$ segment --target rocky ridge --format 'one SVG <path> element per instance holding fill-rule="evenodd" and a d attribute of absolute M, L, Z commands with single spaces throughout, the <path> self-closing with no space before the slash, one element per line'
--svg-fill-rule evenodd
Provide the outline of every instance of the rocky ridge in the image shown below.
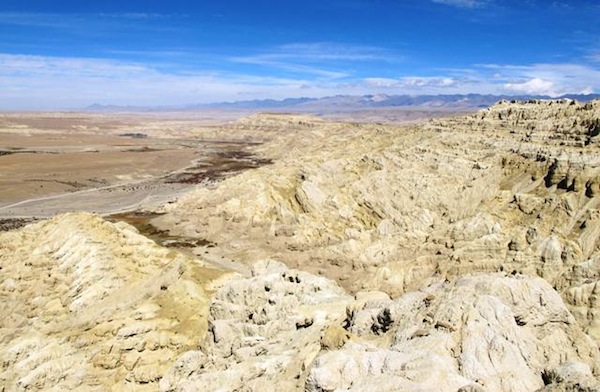
<path fill-rule="evenodd" d="M 299 147 L 272 166 L 245 173 L 210 190 L 201 189 L 166 209 L 167 213 L 157 221 L 174 232 L 192 236 L 199 235 L 220 244 L 231 258 L 248 262 L 268 256 L 277 258 L 289 265 L 333 278 L 349 291 L 382 290 L 394 297 L 428 286 L 441 278 L 453 281 L 468 274 L 499 272 L 542 277 L 558 291 L 584 332 L 599 342 L 600 320 L 598 308 L 599 280 L 597 206 L 599 199 L 597 133 L 600 105 L 597 101 L 585 104 L 566 100 L 562 101 L 503 102 L 473 115 L 445 120 L 434 120 L 411 129 L 354 124 L 342 129 L 330 127 L 326 138 L 318 140 L 325 127 L 305 126 L 302 134 L 314 144 Z"/>
<path fill-rule="evenodd" d="M 328 123 L 303 116 L 258 115 L 224 127 L 222 132 L 235 131 L 237 136 L 262 135 L 264 143 L 255 150 L 275 163 L 199 188 L 173 204 L 165 205 L 152 224 L 175 235 L 210 241 L 214 248 L 198 247 L 185 254 L 162 248 L 123 223 L 113 224 L 89 214 L 69 214 L 0 235 L 0 295 L 5 317 L 0 323 L 1 380 L 6 390 L 47 389 L 120 390 L 262 390 L 266 389 L 324 391 L 344 390 L 545 391 L 600 391 L 600 245 L 598 124 L 600 120 L 600 101 L 583 104 L 567 101 L 502 102 L 477 114 L 404 127 L 387 125 Z M 217 269 L 209 260 L 229 259 Z M 224 265 L 232 266 L 238 273 L 225 272 Z"/>
<path fill-rule="evenodd" d="M 156 222 L 176 233 L 206 238 L 216 243 L 234 259 L 250 261 L 275 255 L 288 264 L 334 278 L 352 292 L 365 289 L 384 289 L 394 296 L 420 287 L 434 276 L 454 277 L 469 272 L 513 271 L 542 276 L 558 288 L 573 309 L 593 296 L 598 277 L 596 256 L 599 231 L 597 226 L 598 158 L 594 128 L 599 116 L 600 102 L 581 104 L 571 101 L 537 101 L 530 103 L 502 103 L 471 116 L 445 120 L 437 120 L 409 129 L 356 124 L 345 127 L 304 126 L 303 144 L 271 166 L 244 173 L 211 189 L 200 189 L 165 210 L 169 212 Z M 585 315 L 591 334 L 597 336 L 596 314 L 592 312 Z M 551 138 L 543 133 L 555 130 L 562 136 Z M 583 323 L 583 311 L 576 311 Z"/>
<path fill-rule="evenodd" d="M 138 234 L 134 228 L 125 224 L 112 224 L 91 214 L 67 214 L 0 235 L 0 302 L 2 318 L 0 322 L 0 355 L 1 361 L 0 383 L 7 390 L 106 390 L 116 385 L 121 389 L 150 390 L 180 353 L 197 345 L 207 328 L 207 312 L 209 299 L 203 287 L 208 278 L 220 275 L 199 261 L 158 246 L 152 241 Z"/>

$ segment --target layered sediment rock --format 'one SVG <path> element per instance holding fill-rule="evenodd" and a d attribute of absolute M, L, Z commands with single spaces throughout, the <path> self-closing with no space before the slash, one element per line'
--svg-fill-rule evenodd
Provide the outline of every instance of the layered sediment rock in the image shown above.
<path fill-rule="evenodd" d="M 335 390 L 562 391 L 599 391 L 600 293 L 600 155 L 598 145 L 600 102 L 585 104 L 567 101 L 502 102 L 476 114 L 406 127 L 388 125 L 328 123 L 301 116 L 257 115 L 222 130 L 262 136 L 264 143 L 255 149 L 276 162 L 197 189 L 175 203 L 164 206 L 152 223 L 174 234 L 208 241 L 212 245 L 189 250 L 241 271 L 224 275 L 196 258 L 162 248 L 124 224 L 111 224 L 89 214 L 71 214 L 0 235 L 0 297 L 4 319 L 0 320 L 1 382 L 10 389 L 61 389 L 262 390 L 266 389 L 331 391 Z"/>
<path fill-rule="evenodd" d="M 0 354 L 1 362 L 0 383 L 8 390 L 100 390 L 115 389 L 156 390 L 156 383 L 181 352 L 198 345 L 207 328 L 208 298 L 203 288 L 204 282 L 216 273 L 198 261 L 158 246 L 152 241 L 138 234 L 134 228 L 123 223 L 113 224 L 91 214 L 68 214 L 15 231 L 0 234 L 0 337 Z"/>
<path fill-rule="evenodd" d="M 231 258 L 248 262 L 275 255 L 287 264 L 335 279 L 351 292 L 367 289 L 384 290 L 393 295 L 420 288 L 439 275 L 451 279 L 473 272 L 513 271 L 542 277 L 557 288 L 588 334 L 598 339 L 598 314 L 594 292 L 599 276 L 598 267 L 600 227 L 597 214 L 600 155 L 597 148 L 597 126 L 600 116 L 600 102 L 581 103 L 565 101 L 504 102 L 470 116 L 433 121 L 407 129 L 380 125 L 350 124 L 345 127 L 320 123 L 295 123 L 303 140 L 292 154 L 282 157 L 276 164 L 243 174 L 225 181 L 214 189 L 200 189 L 167 209 L 168 213 L 156 222 L 176 233 L 207 238 L 222 245 L 223 251 Z M 272 116 L 265 120 L 270 130 L 274 125 Z M 255 118 L 252 126 L 259 127 L 261 119 Z"/>

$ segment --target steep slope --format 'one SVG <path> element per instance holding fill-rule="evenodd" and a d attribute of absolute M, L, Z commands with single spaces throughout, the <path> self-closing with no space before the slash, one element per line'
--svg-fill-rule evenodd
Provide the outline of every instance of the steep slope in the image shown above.
<path fill-rule="evenodd" d="M 131 226 L 121 223 L 114 225 L 90 214 L 68 214 L 18 230 L 0 234 L 0 357 L 2 361 L 0 381 L 5 390 L 100 390 L 115 389 L 156 390 L 155 383 L 180 352 L 196 346 L 206 330 L 206 319 L 209 300 L 203 288 L 204 282 L 218 274 L 198 261 L 158 246 L 138 233 Z"/>
<path fill-rule="evenodd" d="M 267 389 L 325 391 L 343 390 L 546 391 L 600 391 L 600 213 L 600 100 L 585 104 L 568 101 L 502 102 L 477 114 L 404 127 L 375 124 L 330 123 L 304 116 L 264 114 L 238 121 L 219 130 L 261 142 L 252 151 L 275 162 L 217 182 L 202 184 L 177 202 L 163 206 L 152 224 L 175 235 L 201 239 L 189 254 L 201 254 L 216 265 L 232 267 L 239 273 L 218 271 L 199 259 L 160 247 L 124 223 L 113 224 L 91 214 L 67 214 L 0 235 L 0 332 L 1 384 L 7 390 L 263 390 Z"/>
<path fill-rule="evenodd" d="M 178 234 L 202 237 L 219 244 L 219 250 L 232 259 L 248 262 L 274 256 L 289 265 L 333 278 L 352 292 L 364 289 L 384 290 L 393 295 L 420 288 L 438 277 L 454 278 L 473 272 L 513 271 L 541 276 L 558 289 L 577 318 L 591 336 L 600 339 L 597 297 L 600 289 L 598 205 L 600 156 L 597 145 L 600 101 L 584 104 L 566 100 L 562 101 L 503 102 L 474 115 L 445 120 L 434 120 L 423 125 L 407 128 L 377 125 L 308 123 L 285 140 L 299 140 L 298 145 L 273 165 L 244 173 L 209 189 L 200 189 L 167 208 L 167 214 L 154 222 Z M 272 115 L 266 120 L 270 128 L 275 127 Z"/>

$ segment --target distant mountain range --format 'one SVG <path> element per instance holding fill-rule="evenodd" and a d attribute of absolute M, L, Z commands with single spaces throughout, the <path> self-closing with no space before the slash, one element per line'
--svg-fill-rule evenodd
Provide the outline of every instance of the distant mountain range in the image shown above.
<path fill-rule="evenodd" d="M 146 107 L 106 105 L 96 104 L 85 107 L 86 111 L 161 111 L 184 110 L 198 110 L 207 109 L 292 111 L 314 113 L 346 112 L 369 109 L 388 108 L 397 108 L 431 110 L 471 110 L 483 108 L 490 106 L 501 100 L 560 99 L 572 99 L 584 102 L 600 98 L 600 94 L 570 94 L 559 97 L 524 95 L 519 96 L 509 95 L 458 94 L 450 95 L 392 95 L 379 94 L 359 96 L 341 95 L 319 98 L 289 98 L 281 100 L 268 99 L 213 103 L 209 104 L 197 104 L 181 106 L 168 106 Z"/>

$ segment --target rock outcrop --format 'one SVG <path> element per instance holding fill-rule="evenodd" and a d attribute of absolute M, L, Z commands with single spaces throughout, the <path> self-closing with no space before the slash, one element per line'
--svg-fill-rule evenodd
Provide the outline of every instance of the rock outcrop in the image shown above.
<path fill-rule="evenodd" d="M 303 134 L 298 145 L 272 165 L 243 173 L 212 188 L 200 189 L 165 209 L 167 213 L 155 223 L 177 234 L 206 238 L 221 245 L 219 249 L 230 258 L 248 263 L 274 255 L 288 265 L 333 278 L 351 292 L 376 289 L 397 295 L 425 286 L 437 277 L 454 279 L 467 273 L 504 271 L 540 276 L 557 288 L 570 309 L 589 335 L 596 339 L 600 337 L 597 304 L 600 225 L 598 212 L 600 167 L 596 128 L 600 117 L 600 101 L 584 104 L 566 100 L 560 101 L 504 102 L 473 115 L 432 121 L 411 128 L 363 124 L 295 123 L 294 131 Z M 267 121 L 269 130 L 275 126 L 272 114 Z M 254 127 L 261 122 L 254 118 Z"/>
<path fill-rule="evenodd" d="M 275 388 L 286 391 L 303 390 L 306 377 L 314 359 L 321 350 L 321 338 L 328 325 L 341 325 L 345 317 L 346 305 L 352 298 L 332 281 L 303 272 L 286 268 L 283 264 L 269 260 L 256 263 L 253 268 L 253 277 L 244 279 L 234 279 L 228 282 L 215 294 L 210 309 L 209 332 L 201 350 L 185 353 L 174 365 L 160 382 L 161 391 L 193 390 L 201 386 L 206 390 L 267 390 Z"/>
<path fill-rule="evenodd" d="M 425 390 L 456 391 L 462 388 L 490 391 L 533 391 L 543 388 L 548 381 L 543 378 L 574 362 L 581 372 L 561 378 L 562 382 L 582 382 L 599 389 L 600 385 L 592 376 L 592 369 L 598 374 L 599 359 L 598 346 L 583 331 L 566 309 L 559 295 L 541 278 L 494 274 L 466 276 L 452 283 L 435 284 L 417 292 L 408 293 L 395 300 L 371 301 L 349 311 L 347 330 L 359 338 L 340 350 L 327 352 L 318 357 L 308 379 L 307 391 L 357 390 Z"/>
<path fill-rule="evenodd" d="M 472 115 L 407 126 L 329 123 L 303 116 L 257 115 L 218 130 L 263 141 L 254 151 L 275 162 L 214 183 L 204 183 L 175 203 L 164 205 L 152 224 L 172 235 L 194 239 L 184 253 L 160 247 L 123 223 L 111 224 L 92 214 L 70 214 L 0 234 L 0 353 L 0 381 L 7 391 L 28 389 L 139 390 L 292 390 L 593 391 L 600 391 L 600 152 L 598 148 L 600 101 L 584 104 L 568 101 L 503 102 Z"/>
<path fill-rule="evenodd" d="M 194 390 L 253 390 L 275 389 L 289 391 L 439 390 L 534 391 L 550 385 L 577 385 L 600 389 L 600 383 L 592 375 L 600 373 L 600 355 L 597 344 L 586 334 L 566 308 L 558 293 L 543 279 L 518 275 L 513 276 L 500 273 L 465 276 L 452 283 L 440 282 L 392 300 L 382 292 L 360 292 L 353 301 L 332 281 L 288 268 L 277 262 L 261 261 L 254 266 L 252 278 L 232 278 L 215 295 L 211 305 L 208 336 L 201 349 L 185 353 L 174 364 L 159 384 L 163 391 Z"/>
<path fill-rule="evenodd" d="M 206 331 L 209 300 L 202 285 L 212 276 L 219 274 L 198 261 L 158 246 L 152 241 L 138 234 L 134 228 L 124 223 L 113 224 L 91 214 L 68 214 L 15 231 L 0 234 L 0 359 L 0 384 L 7 390 L 102 390 L 115 389 L 156 390 L 156 383 L 179 354 L 198 345 Z"/>

